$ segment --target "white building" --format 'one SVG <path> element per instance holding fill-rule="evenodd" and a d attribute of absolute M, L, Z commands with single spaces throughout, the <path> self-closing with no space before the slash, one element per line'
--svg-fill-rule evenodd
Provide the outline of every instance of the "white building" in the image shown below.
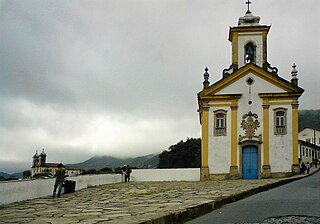
<path fill-rule="evenodd" d="M 298 100 L 304 90 L 298 86 L 298 82 L 296 66 L 293 65 L 291 82 L 279 76 L 277 68 L 270 66 L 267 59 L 267 36 L 271 26 L 259 24 L 260 17 L 254 15 L 248 10 L 244 16 L 239 18 L 238 26 L 230 27 L 229 34 L 229 40 L 232 45 L 232 63 L 229 68 L 224 70 L 221 79 L 210 85 L 208 69 L 206 68 L 204 76 L 203 89 L 198 95 L 199 113 L 202 133 L 201 160 L 201 179 L 212 179 L 241 178 L 248 179 L 267 178 L 273 176 L 286 176 L 299 173 L 298 148 Z"/>
<path fill-rule="evenodd" d="M 299 140 L 302 140 L 315 145 L 320 146 L 320 130 L 315 129 L 307 127 L 306 127 L 299 131 Z"/>
<path fill-rule="evenodd" d="M 319 163 L 320 159 L 320 130 L 315 129 L 307 127 L 306 127 L 301 130 L 300 130 L 298 135 L 299 137 L 299 149 L 298 147 L 299 153 L 299 158 L 301 164 L 303 162 L 306 163 L 314 164 L 317 160 Z"/>

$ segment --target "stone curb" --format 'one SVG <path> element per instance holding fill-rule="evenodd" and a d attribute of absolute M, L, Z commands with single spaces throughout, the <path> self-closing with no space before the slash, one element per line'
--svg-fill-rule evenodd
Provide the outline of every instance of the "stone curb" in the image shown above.
<path fill-rule="evenodd" d="M 318 169 L 313 172 L 303 176 L 292 177 L 280 180 L 277 182 L 269 184 L 248 190 L 228 197 L 224 197 L 217 200 L 186 209 L 185 211 L 175 213 L 171 213 L 167 215 L 151 220 L 143 222 L 138 223 L 140 224 L 161 224 L 182 223 L 191 220 L 208 213 L 223 206 L 223 205 L 237 201 L 253 195 L 258 193 L 272 189 L 288 183 L 308 177 L 312 175 L 320 170 L 320 168 L 316 168 Z"/>

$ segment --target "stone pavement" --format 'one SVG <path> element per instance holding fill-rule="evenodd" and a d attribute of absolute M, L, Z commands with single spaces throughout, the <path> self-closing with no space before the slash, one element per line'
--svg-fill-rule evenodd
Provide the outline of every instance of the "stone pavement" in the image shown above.
<path fill-rule="evenodd" d="M 193 182 L 180 182 L 176 181 L 168 182 L 140 182 L 120 183 L 87 188 L 70 194 L 65 194 L 60 198 L 47 197 L 18 202 L 0 207 L 0 224 L 5 223 L 61 224 L 68 223 L 115 223 L 119 224 L 140 223 L 147 224 L 182 223 L 187 220 L 194 218 L 211 211 L 226 203 L 234 201 L 264 190 L 278 186 L 306 176 L 307 175 L 301 175 L 296 177 L 277 179 L 243 180 L 209 181 Z"/>
<path fill-rule="evenodd" d="M 283 217 L 276 217 L 265 219 L 263 222 L 259 223 L 236 223 L 239 224 L 286 224 L 290 223 L 291 224 L 318 224 L 320 223 L 320 219 L 319 217 L 301 216 L 285 216 Z"/>

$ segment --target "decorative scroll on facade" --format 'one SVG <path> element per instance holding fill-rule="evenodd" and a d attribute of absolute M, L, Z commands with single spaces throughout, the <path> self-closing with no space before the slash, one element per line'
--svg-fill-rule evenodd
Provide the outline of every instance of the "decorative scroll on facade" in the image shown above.
<path fill-rule="evenodd" d="M 245 131 L 245 136 L 243 136 L 239 135 L 239 142 L 243 142 L 241 141 L 245 139 L 251 140 L 254 138 L 260 142 L 262 142 L 262 138 L 261 134 L 257 136 L 256 134 L 255 136 L 255 131 L 260 127 L 260 123 L 258 120 L 258 115 L 253 113 L 250 110 L 247 114 L 243 115 L 241 124 L 241 128 Z"/>

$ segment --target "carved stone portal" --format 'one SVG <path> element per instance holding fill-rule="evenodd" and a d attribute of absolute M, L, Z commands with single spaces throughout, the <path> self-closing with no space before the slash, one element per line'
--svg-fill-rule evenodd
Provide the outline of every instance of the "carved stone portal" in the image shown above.
<path fill-rule="evenodd" d="M 262 138 L 261 134 L 258 136 L 255 135 L 255 131 L 260 127 L 260 123 L 258 120 L 258 115 L 253 113 L 250 110 L 247 114 L 243 115 L 241 124 L 241 128 L 245 131 L 245 136 L 243 136 L 239 135 L 239 142 L 240 142 L 244 139 L 253 140 L 251 139 L 255 138 L 260 142 L 262 142 Z"/>

